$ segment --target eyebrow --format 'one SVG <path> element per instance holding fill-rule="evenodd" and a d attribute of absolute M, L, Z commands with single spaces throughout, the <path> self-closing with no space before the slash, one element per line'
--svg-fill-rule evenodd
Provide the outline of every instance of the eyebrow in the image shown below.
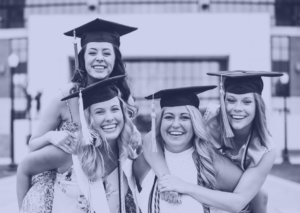
<path fill-rule="evenodd" d="M 99 110 L 104 110 L 104 108 L 98 107 L 95 109 L 94 110 L 94 111 Z"/>

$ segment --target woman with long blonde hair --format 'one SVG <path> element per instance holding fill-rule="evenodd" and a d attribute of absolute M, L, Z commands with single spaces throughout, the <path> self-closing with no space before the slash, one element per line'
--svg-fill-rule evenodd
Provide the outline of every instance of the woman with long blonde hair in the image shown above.
<path fill-rule="evenodd" d="M 199 100 L 196 94 L 215 88 L 215 86 L 192 87 L 163 90 L 147 97 L 147 99 L 156 98 L 161 98 L 160 104 L 162 109 L 156 120 L 156 137 L 157 143 L 164 147 L 164 157 L 171 174 L 157 178 L 149 165 L 141 154 L 134 163 L 134 170 L 138 183 L 138 198 L 140 207 L 143 212 L 187 212 L 191 213 L 208 212 L 216 212 L 217 210 L 198 200 L 199 187 L 202 187 L 214 190 L 233 191 L 242 173 L 240 169 L 226 158 L 219 154 L 212 144 L 212 138 L 206 129 L 202 115 L 198 109 L 199 105 Z M 172 190 L 182 194 L 180 204 L 169 203 L 160 199 L 160 192 L 170 191 Z M 174 187 L 169 190 L 170 185 Z"/>
<path fill-rule="evenodd" d="M 30 185 L 30 177 L 46 170 L 57 169 L 56 180 L 54 186 L 54 197 L 52 209 L 52 213 L 68 212 L 72 213 L 79 212 L 102 212 L 106 213 L 119 211 L 126 213 L 125 196 L 131 198 L 131 204 L 136 204 L 135 187 L 135 183 L 131 173 L 132 160 L 137 157 L 136 150 L 141 141 L 140 134 L 128 116 L 126 104 L 118 95 L 119 91 L 114 82 L 122 79 L 126 76 L 120 76 L 107 79 L 87 87 L 81 91 L 64 98 L 65 100 L 79 96 L 79 107 L 81 124 L 78 133 L 78 140 L 76 146 L 76 155 L 70 155 L 51 145 L 31 153 L 23 160 L 18 169 L 18 187 L 25 185 Z M 18 193 L 19 204 L 21 208 L 21 212 L 26 210 L 26 203 L 23 203 L 24 193 Z M 136 206 L 129 206 L 130 209 L 136 209 Z"/>
<path fill-rule="evenodd" d="M 262 213 L 267 212 L 267 193 L 261 188 L 274 163 L 276 154 L 270 133 L 268 129 L 266 115 L 266 108 L 263 100 L 261 96 L 264 84 L 261 77 L 274 77 L 281 76 L 282 73 L 257 71 L 229 71 L 227 72 L 209 73 L 207 74 L 221 77 L 220 94 L 220 106 L 211 104 L 199 108 L 204 114 L 205 123 L 210 133 L 214 139 L 214 146 L 225 156 L 237 165 L 243 170 L 243 174 L 238 184 L 233 193 L 226 193 L 205 188 L 202 189 L 202 194 L 198 197 L 200 202 L 231 212 L 241 212 L 251 201 L 251 208 L 253 213 Z M 169 172 L 161 153 L 161 149 L 158 144 L 159 153 L 144 152 L 146 158 L 149 163 L 159 175 L 168 174 Z M 150 144 L 149 136 L 145 138 L 145 144 Z M 167 187 L 171 192 L 173 187 Z"/>

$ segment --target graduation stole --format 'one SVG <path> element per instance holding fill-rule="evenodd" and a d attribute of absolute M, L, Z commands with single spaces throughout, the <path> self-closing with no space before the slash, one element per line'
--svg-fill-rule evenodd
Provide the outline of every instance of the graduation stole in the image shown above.
<path fill-rule="evenodd" d="M 158 191 L 157 176 L 155 176 L 155 177 L 152 188 L 150 193 L 148 205 L 148 213 L 160 213 L 160 194 Z M 195 151 L 193 154 L 193 158 L 197 172 L 197 184 L 200 186 L 204 186 L 204 183 L 201 177 L 200 164 L 200 158 L 199 154 Z M 202 204 L 204 211 L 204 213 L 210 213 L 210 209 L 207 205 L 203 204 Z M 153 198 L 154 200 L 154 206 L 153 203 Z M 153 209 L 152 207 L 153 204 Z"/>

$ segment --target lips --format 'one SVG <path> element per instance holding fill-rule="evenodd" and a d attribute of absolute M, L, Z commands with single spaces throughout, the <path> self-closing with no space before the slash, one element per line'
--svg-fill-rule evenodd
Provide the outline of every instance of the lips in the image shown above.
<path fill-rule="evenodd" d="M 95 69 L 97 71 L 101 71 L 105 69 L 107 67 L 103 65 L 94 65 L 92 66 L 94 70 Z"/>
<path fill-rule="evenodd" d="M 242 115 L 229 115 L 235 120 L 242 120 L 248 116 Z"/>
<path fill-rule="evenodd" d="M 183 135 L 185 133 L 178 131 L 172 131 L 168 132 L 168 134 L 174 137 L 178 137 Z"/>
<path fill-rule="evenodd" d="M 118 124 L 110 124 L 106 125 L 102 125 L 101 128 L 105 131 L 114 131 L 116 129 L 117 125 Z"/>

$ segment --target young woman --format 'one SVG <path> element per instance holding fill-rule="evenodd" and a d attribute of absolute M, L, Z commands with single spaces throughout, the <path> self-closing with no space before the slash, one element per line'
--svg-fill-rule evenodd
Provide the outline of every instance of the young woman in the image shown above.
<path fill-rule="evenodd" d="M 218 208 L 228 211 L 239 212 L 251 201 L 252 212 L 267 212 L 267 193 L 260 189 L 271 169 L 275 159 L 275 150 L 267 126 L 265 105 L 261 95 L 263 88 L 262 76 L 270 77 L 280 76 L 280 73 L 270 72 L 257 72 L 236 71 L 230 72 L 211 73 L 211 75 L 226 77 L 224 82 L 225 96 L 221 94 L 221 105 L 224 101 L 223 107 L 223 111 L 218 108 L 208 107 L 204 115 L 207 125 L 216 142 L 215 146 L 225 155 L 240 167 L 244 172 L 238 184 L 233 193 L 226 193 L 203 188 L 199 201 Z M 158 153 L 144 152 L 146 159 L 159 177 L 163 174 L 169 174 L 165 161 L 162 156 L 162 148 L 158 146 Z M 232 128 L 235 137 L 227 138 L 226 134 Z M 145 145 L 150 143 L 150 136 L 145 138 Z M 227 118 L 230 125 L 224 125 Z"/>
<path fill-rule="evenodd" d="M 75 153 L 76 147 L 75 145 L 76 137 L 73 133 L 78 127 L 79 122 L 78 99 L 75 98 L 61 103 L 61 98 L 89 85 L 98 81 L 114 76 L 125 74 L 125 68 L 119 48 L 120 44 L 120 37 L 137 29 L 137 28 L 127 26 L 99 19 L 96 19 L 65 34 L 69 36 L 73 36 L 73 32 L 76 31 L 76 36 L 81 38 L 81 50 L 78 55 L 79 67 L 76 66 L 75 74 L 71 82 L 55 94 L 49 105 L 44 109 L 38 126 L 32 134 L 29 144 L 30 151 L 34 151 L 51 144 L 65 152 L 71 154 Z M 30 212 L 39 209 L 38 212 L 51 212 L 53 196 L 53 186 L 56 174 L 52 170 L 33 176 L 32 182 L 32 186 L 24 200 L 31 208 Z M 137 108 L 135 105 L 128 86 L 124 78 L 116 84 L 121 94 L 121 98 L 127 103 L 127 107 L 130 117 L 134 117 L 137 113 Z M 77 58 L 77 54 L 75 50 L 75 62 Z"/>
<path fill-rule="evenodd" d="M 30 176 L 34 175 L 46 170 L 57 169 L 56 179 L 54 186 L 54 197 L 52 209 L 52 213 L 69 212 L 75 213 L 90 212 L 116 212 L 121 208 L 121 212 L 125 212 L 125 195 L 130 191 L 130 196 L 135 201 L 130 204 L 136 203 L 134 178 L 131 175 L 131 170 L 132 160 L 137 157 L 135 150 L 140 144 L 141 140 L 140 134 L 133 124 L 127 113 L 126 104 L 122 99 L 118 97 L 118 88 L 112 83 L 117 80 L 126 77 L 124 76 L 107 79 L 87 87 L 80 92 L 77 92 L 63 99 L 64 100 L 80 96 L 82 93 L 83 100 L 79 107 L 82 108 L 81 116 L 86 116 L 81 122 L 81 127 L 78 134 L 78 140 L 76 147 L 76 155 L 70 155 L 52 145 L 43 148 L 31 153 L 23 160 L 18 169 L 18 194 L 19 204 L 21 204 L 25 194 L 19 189 L 30 184 Z M 24 201 L 20 212 L 29 212 Z M 129 207 L 136 209 L 133 205 Z"/>
<path fill-rule="evenodd" d="M 232 192 L 243 172 L 226 158 L 219 154 L 212 146 L 211 137 L 205 127 L 204 121 L 199 109 L 199 100 L 196 94 L 215 87 L 198 87 L 180 88 L 164 90 L 145 98 L 161 98 L 160 104 L 162 109 L 156 120 L 156 139 L 164 148 L 164 157 L 171 174 L 163 176 L 159 179 L 158 183 L 154 173 L 141 154 L 134 163 L 134 169 L 139 185 L 139 192 L 138 199 L 142 212 L 187 212 L 191 213 L 208 212 L 216 212 L 217 210 L 208 206 L 198 198 L 202 190 L 200 186 L 214 190 L 219 190 Z M 181 192 L 181 204 L 176 204 L 170 203 L 160 200 L 160 192 L 171 191 Z"/>

